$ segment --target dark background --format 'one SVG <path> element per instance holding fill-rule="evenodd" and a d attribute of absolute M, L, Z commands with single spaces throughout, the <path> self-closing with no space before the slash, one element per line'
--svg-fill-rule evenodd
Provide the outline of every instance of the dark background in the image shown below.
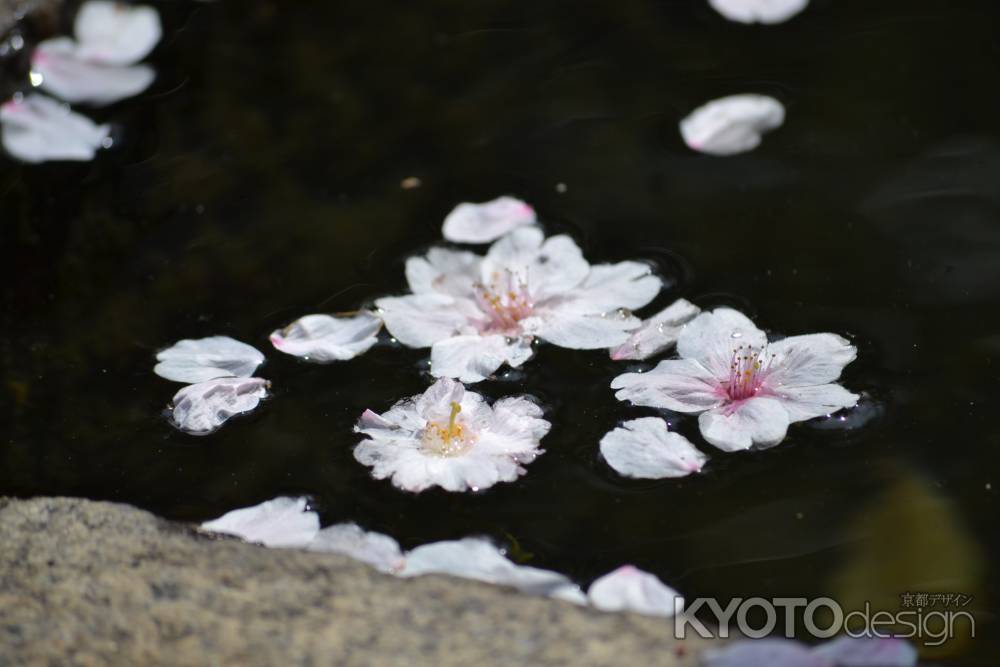
<path fill-rule="evenodd" d="M 415 6 L 356 1 L 161 3 L 167 36 L 152 58 L 160 78 L 145 95 L 92 115 L 116 123 L 117 146 L 92 164 L 0 165 L 2 336 L 0 340 L 0 495 L 73 495 L 128 502 L 172 518 L 198 521 L 281 494 L 310 494 L 326 523 L 348 519 L 395 536 L 406 546 L 481 533 L 512 545 L 516 556 L 587 581 L 626 561 L 651 571 L 688 596 L 835 596 L 844 603 L 898 608 L 903 591 L 973 594 L 978 638 L 925 654 L 965 665 L 996 665 L 997 527 L 996 357 L 1000 348 L 1000 109 L 996 4 L 990 0 L 814 1 L 804 13 L 779 27 L 730 24 L 703 2 L 564 2 L 514 9 L 506 2 L 425 2 Z M 703 306 L 734 304 L 776 334 L 838 331 L 861 349 L 844 382 L 867 397 L 846 422 L 796 424 L 781 447 L 727 456 L 701 442 L 694 418 L 678 426 L 713 457 L 703 476 L 643 483 L 620 478 L 597 457 L 599 437 L 623 419 L 655 413 L 616 402 L 607 383 L 626 368 L 601 354 L 543 347 L 523 371 L 475 387 L 490 397 L 527 392 L 541 400 L 554 427 L 525 478 L 478 495 L 400 493 L 352 460 L 353 422 L 365 408 L 380 409 L 427 386 L 426 353 L 384 344 L 351 362 L 314 367 L 272 351 L 266 334 L 304 313 L 351 310 L 381 295 L 404 292 L 402 261 L 439 239 L 442 218 L 457 202 L 514 193 L 535 205 L 549 231 L 573 233 L 591 261 L 650 259 L 673 285 L 644 314 L 683 296 Z M 160 413 L 179 386 L 153 376 L 154 353 L 178 338 L 227 334 L 265 350 L 276 395 L 254 413 L 203 439 L 176 432 Z M 683 147 L 676 124 L 690 110 L 714 97 L 745 92 L 773 95 L 787 106 L 787 122 L 751 154 L 728 158 L 701 156 Z M 4 64 L 6 91 L 23 85 L 24 57 Z M 413 175 L 423 186 L 406 191 L 399 183 Z"/>

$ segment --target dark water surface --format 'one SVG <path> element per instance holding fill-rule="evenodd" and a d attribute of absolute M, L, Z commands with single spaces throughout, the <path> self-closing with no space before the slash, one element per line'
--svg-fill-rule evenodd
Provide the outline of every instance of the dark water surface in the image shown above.
<path fill-rule="evenodd" d="M 997 665 L 997 521 L 1000 353 L 1000 101 L 997 3 L 932 0 L 875 3 L 816 0 L 805 13 L 784 26 L 752 28 L 728 23 L 701 2 L 553 3 L 513 10 L 508 3 L 234 2 L 162 5 L 168 36 L 152 58 L 160 78 L 147 94 L 95 115 L 121 124 L 118 147 L 91 165 L 0 166 L 2 287 L 0 495 L 61 494 L 128 502 L 175 519 L 200 520 L 281 494 L 310 494 L 327 523 L 348 519 L 394 536 L 406 545 L 484 533 L 534 554 L 531 563 L 571 574 L 583 583 L 626 561 L 652 571 L 688 596 L 835 596 L 846 604 L 869 600 L 895 610 L 904 591 L 972 594 L 978 638 L 926 654 L 964 665 Z M 603 354 L 542 347 L 521 374 L 475 387 L 490 397 L 527 392 L 541 399 L 554 426 L 525 478 L 478 495 L 398 492 L 352 459 L 356 416 L 424 390 L 427 352 L 381 345 L 353 362 L 314 367 L 273 351 L 265 336 L 303 313 L 350 310 L 383 294 L 404 292 L 402 262 L 439 238 L 441 219 L 455 203 L 510 193 L 534 203 L 549 231 L 569 231 L 592 261 L 652 259 L 674 283 L 645 313 L 683 296 L 703 306 L 735 304 L 777 334 L 835 331 L 853 337 L 861 352 L 844 377 L 847 387 L 868 392 L 872 422 L 852 430 L 828 423 L 795 425 L 781 447 L 731 456 L 714 451 L 705 474 L 678 481 L 639 482 L 621 479 L 597 457 L 597 440 L 620 420 L 654 413 L 617 402 L 607 384 L 626 367 Z M 264 350 L 275 395 L 256 412 L 203 439 L 176 432 L 160 415 L 178 385 L 153 376 L 154 352 L 179 338 L 227 334 Z M 689 110 L 712 98 L 745 91 L 770 94 L 787 105 L 787 122 L 754 153 L 720 160 L 684 148 L 675 125 Z M 7 63 L 7 93 L 18 83 L 16 63 Z M 679 427 L 702 447 L 694 418 Z M 399 187 L 411 175 L 423 181 L 417 190 Z"/>

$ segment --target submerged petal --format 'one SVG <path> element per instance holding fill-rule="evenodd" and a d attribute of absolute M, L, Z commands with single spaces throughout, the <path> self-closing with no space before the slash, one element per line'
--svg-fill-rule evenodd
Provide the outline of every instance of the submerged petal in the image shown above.
<path fill-rule="evenodd" d="M 699 417 L 699 426 L 703 437 L 711 444 L 727 452 L 746 450 L 755 445 L 767 447 L 780 443 L 785 437 L 789 423 L 789 416 L 779 400 L 765 397 L 756 397 L 701 413 Z"/>
<path fill-rule="evenodd" d="M 311 551 L 330 552 L 342 554 L 371 565 L 382 572 L 397 573 L 404 567 L 405 562 L 403 554 L 396 540 L 384 534 L 365 531 L 353 523 L 344 523 L 327 527 L 319 531 L 307 547 Z"/>
<path fill-rule="evenodd" d="M 185 339 L 158 353 L 156 357 L 159 363 L 154 367 L 154 372 L 161 377 L 178 382 L 195 383 L 222 377 L 249 377 L 265 359 L 264 355 L 254 347 L 226 336 L 214 336 L 200 339 Z"/>
<path fill-rule="evenodd" d="M 155 80 L 155 71 L 148 65 L 121 66 L 103 64 L 82 58 L 78 52 L 77 46 L 69 38 L 56 38 L 41 42 L 32 54 L 32 73 L 38 80 L 38 85 L 44 90 L 70 103 L 79 104 L 107 105 L 142 93 Z"/>
<path fill-rule="evenodd" d="M 294 548 L 307 546 L 316 536 L 320 525 L 318 515 L 314 512 L 307 509 L 307 498 L 279 497 L 254 506 L 231 511 L 216 519 L 202 524 L 201 528 L 207 531 L 238 536 L 249 542 L 257 542 L 269 547 Z"/>
<path fill-rule="evenodd" d="M 481 204 L 461 203 L 450 212 L 443 223 L 442 233 L 446 240 L 463 243 L 486 243 L 494 241 L 520 225 L 534 224 L 537 220 L 534 208 L 522 201 L 508 196 L 504 196 Z"/>
<path fill-rule="evenodd" d="M 431 373 L 437 377 L 452 377 L 467 383 L 479 382 L 493 375 L 502 364 L 507 363 L 513 367 L 519 366 L 531 356 L 531 348 L 530 339 L 522 337 L 510 338 L 499 334 L 493 335 L 484 335 L 472 334 L 451 337 L 433 344 L 431 354 Z"/>
<path fill-rule="evenodd" d="M 782 104 L 769 96 L 746 94 L 727 97 L 712 101 L 696 109 L 680 122 L 680 130 L 685 143 L 693 150 L 713 155 L 724 156 L 747 152 L 757 147 L 761 141 L 761 135 L 782 125 L 785 113 Z"/>
<path fill-rule="evenodd" d="M 691 359 L 670 359 L 661 361 L 655 368 L 644 373 L 625 373 L 614 378 L 610 386 L 618 390 L 615 395 L 618 400 L 629 401 L 635 405 L 667 409 L 688 413 L 701 412 L 720 405 L 725 397 L 717 379 L 698 362 Z"/>
<path fill-rule="evenodd" d="M 610 350 L 612 360 L 642 360 L 654 355 L 675 344 L 683 325 L 695 317 L 701 311 L 698 307 L 684 299 L 679 299 L 664 310 L 644 321 L 638 328 L 630 332 L 628 340 L 621 345 Z"/>
<path fill-rule="evenodd" d="M 259 378 L 237 378 L 229 377 L 215 379 L 186 386 L 176 393 L 172 401 L 172 418 L 174 425 L 181 430 L 194 435 L 203 435 L 212 432 L 233 416 L 252 411 L 267 394 L 270 383 L 266 380 Z"/>
<path fill-rule="evenodd" d="M 717 649 L 709 648 L 702 654 L 702 667 L 836 667 L 833 663 L 816 654 L 803 644 L 790 640 L 777 638 L 773 639 L 737 640 Z"/>
<path fill-rule="evenodd" d="M 918 660 L 918 654 L 914 646 L 902 639 L 892 638 L 876 638 L 843 636 L 814 648 L 812 653 L 822 657 L 838 667 L 914 667 Z"/>
<path fill-rule="evenodd" d="M 621 475 L 635 478 L 654 479 L 682 477 L 701 470 L 708 457 L 697 449 L 682 435 L 669 431 L 666 423 L 662 418 L 646 417 L 624 422 L 621 426 L 607 433 L 600 441 L 600 452 L 608 464 Z"/>
<path fill-rule="evenodd" d="M 839 378 L 844 367 L 857 358 L 857 349 L 846 339 L 838 335 L 829 333 L 792 336 L 769 344 L 768 352 L 773 358 L 771 371 L 768 376 L 768 386 L 776 390 L 784 390 L 784 388 L 826 384 Z"/>
<path fill-rule="evenodd" d="M 139 61 L 149 54 L 162 37 L 162 28 L 158 12 L 152 7 L 102 0 L 90 0 L 81 6 L 75 18 L 74 31 L 76 39 L 79 43 L 79 53 L 82 58 L 102 63 L 118 65 L 129 65 Z"/>
<path fill-rule="evenodd" d="M 382 320 L 368 310 L 352 315 L 333 316 L 322 314 L 308 315 L 300 318 L 283 329 L 274 331 L 270 336 L 270 340 L 276 349 L 291 355 L 318 362 L 338 361 L 349 360 L 365 352 L 377 342 L 377 335 L 382 326 Z"/>
<path fill-rule="evenodd" d="M 15 158 L 25 162 L 34 163 L 53 160 L 87 161 L 93 159 L 97 151 L 109 139 L 110 129 L 109 125 L 97 125 L 87 118 L 72 111 L 67 107 L 43 95 L 31 94 L 5 103 L 0 108 L 0 123 L 2 127 L 2 142 L 6 151 Z"/>
<path fill-rule="evenodd" d="M 683 609 L 684 599 L 676 591 L 662 583 L 655 575 L 643 571 L 630 565 L 625 565 L 593 582 L 587 593 L 591 605 L 598 609 L 611 612 L 626 611 L 649 615 L 668 617 L 673 616 L 678 609 Z"/>
<path fill-rule="evenodd" d="M 709 0 L 709 4 L 724 17 L 732 21 L 749 24 L 753 23 L 774 24 L 786 21 L 806 8 L 810 0 Z"/>

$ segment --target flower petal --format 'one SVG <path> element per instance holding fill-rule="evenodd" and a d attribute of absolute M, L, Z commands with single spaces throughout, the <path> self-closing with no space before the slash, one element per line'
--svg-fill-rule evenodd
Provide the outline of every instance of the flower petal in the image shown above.
<path fill-rule="evenodd" d="M 581 304 L 575 301 L 568 301 L 537 309 L 536 314 L 521 321 L 522 331 L 537 336 L 554 345 L 571 349 L 600 349 L 622 344 L 628 337 L 628 332 L 638 327 L 641 322 L 638 318 L 623 312 L 597 312 L 580 309 Z"/>
<path fill-rule="evenodd" d="M 453 403 L 461 404 L 466 394 L 463 384 L 448 378 L 440 378 L 435 382 L 421 395 L 416 398 L 415 405 L 418 414 L 425 419 L 432 420 L 448 416 Z M 475 396 L 479 395 L 472 392 L 468 392 Z"/>
<path fill-rule="evenodd" d="M 777 638 L 773 639 L 766 638 L 753 640 L 737 640 L 717 649 L 707 648 L 702 655 L 701 667 L 836 667 L 833 663 L 816 654 L 803 644 L 790 640 Z"/>
<path fill-rule="evenodd" d="M 683 325 L 698 315 L 700 309 L 684 299 L 679 299 L 664 310 L 642 322 L 638 328 L 630 332 L 628 340 L 623 344 L 610 350 L 612 360 L 642 360 L 654 355 L 675 344 Z"/>
<path fill-rule="evenodd" d="M 721 380 L 728 380 L 733 353 L 739 345 L 761 348 L 767 343 L 767 337 L 746 316 L 735 310 L 723 307 L 702 313 L 685 325 L 680 333 L 676 344 L 678 355 L 683 358 L 697 360 L 715 377 Z"/>
<path fill-rule="evenodd" d="M 390 334 L 406 346 L 417 348 L 429 347 L 439 341 L 457 334 L 467 322 L 461 301 L 445 295 L 434 293 L 425 293 L 396 297 L 382 297 L 375 302 L 378 312 Z"/>
<path fill-rule="evenodd" d="M 338 553 L 369 564 L 382 572 L 395 573 L 403 569 L 406 562 L 397 540 L 381 533 L 365 531 L 353 523 L 343 523 L 327 527 L 319 531 L 307 547 L 310 551 Z"/>
<path fill-rule="evenodd" d="M 727 97 L 712 101 L 696 109 L 680 122 L 680 131 L 687 146 L 696 151 L 718 156 L 725 156 L 751 151 L 761 143 L 761 135 L 782 125 L 785 113 L 784 108 L 777 100 L 767 96 L 747 94 Z"/>
<path fill-rule="evenodd" d="M 786 21 L 806 8 L 810 0 L 709 0 L 709 4 L 724 17 L 732 21 L 748 24 L 754 23 L 769 24 L 776 24 Z"/>
<path fill-rule="evenodd" d="M 466 538 L 460 540 L 436 542 L 413 549 L 407 554 L 405 567 L 400 576 L 409 577 L 430 574 L 442 574 L 512 587 L 524 592 L 540 595 L 550 595 L 574 584 L 566 577 L 556 572 L 514 564 L 505 557 L 502 551 L 484 538 Z"/>
<path fill-rule="evenodd" d="M 646 417 L 624 422 L 621 426 L 607 433 L 600 441 L 600 451 L 606 462 L 617 472 L 626 477 L 649 479 L 657 479 L 682 477 L 701 470 L 708 457 L 697 449 L 682 435 L 669 431 L 666 423 L 662 418 Z"/>
<path fill-rule="evenodd" d="M 312 541 L 319 531 L 320 524 L 318 516 L 315 512 L 307 510 L 307 498 L 279 497 L 254 506 L 231 511 L 214 520 L 201 524 L 201 530 L 238 536 L 249 542 L 257 542 L 269 547 L 290 548 L 304 547 Z"/>
<path fill-rule="evenodd" d="M 590 268 L 580 249 L 570 237 L 563 235 L 545 238 L 541 230 L 532 226 L 522 226 L 515 229 L 491 246 L 481 266 L 481 279 L 484 284 L 491 284 L 507 272 L 526 284 L 535 303 L 562 294 L 581 284 L 588 275 Z"/>
<path fill-rule="evenodd" d="M 2 127 L 2 142 L 6 151 L 18 160 L 31 163 L 55 160 L 87 161 L 93 159 L 97 151 L 109 137 L 110 129 L 108 125 L 97 125 L 84 116 L 73 112 L 67 107 L 43 95 L 29 94 L 20 99 L 8 101 L 0 107 L 0 123 Z"/>
<path fill-rule="evenodd" d="M 346 316 L 333 316 L 322 314 L 308 315 L 300 318 L 283 329 L 272 332 L 269 339 L 275 348 L 285 353 L 312 361 L 320 362 L 349 360 L 365 352 L 377 342 L 377 335 L 382 326 L 382 320 L 371 312 L 362 311 L 354 315 Z"/>
<path fill-rule="evenodd" d="M 552 423 L 542 418 L 543 412 L 539 406 L 524 397 L 504 397 L 493 404 L 489 427 L 484 429 L 476 445 L 480 450 L 494 455 L 498 454 L 515 457 L 517 463 L 530 463 L 544 451 L 539 448 L 539 441 L 547 435 Z"/>
<path fill-rule="evenodd" d="M 162 36 L 162 28 L 158 12 L 150 6 L 140 6 L 103 0 L 90 0 L 81 6 L 75 18 L 74 29 L 75 36 L 80 45 L 79 50 L 81 57 L 101 63 L 119 65 L 128 65 L 139 61 L 151 52 Z"/>
<path fill-rule="evenodd" d="M 615 310 L 620 308 L 635 309 L 643 307 L 655 298 L 662 286 L 662 280 L 653 274 L 649 265 L 633 261 L 626 261 L 615 264 L 594 265 L 581 285 L 573 290 L 571 298 L 581 304 L 580 309 L 599 313 Z"/>
<path fill-rule="evenodd" d="M 186 386 L 176 393 L 172 401 L 172 419 L 175 426 L 181 430 L 194 435 L 205 435 L 215 430 L 233 416 L 252 411 L 267 394 L 270 383 L 266 380 L 259 378 L 234 378 L 230 377 L 210 380 Z"/>
<path fill-rule="evenodd" d="M 702 435 L 709 443 L 727 452 L 746 450 L 755 445 L 766 447 L 776 445 L 784 439 L 789 423 L 789 416 L 779 400 L 765 397 L 755 397 L 736 404 L 728 405 L 702 413 L 699 417 L 699 424 Z"/>
<path fill-rule="evenodd" d="M 767 353 L 773 356 L 767 382 L 771 389 L 779 391 L 792 387 L 826 384 L 839 378 L 844 367 L 857 358 L 857 350 L 847 339 L 832 333 L 821 333 L 789 337 L 769 344 Z"/>
<path fill-rule="evenodd" d="M 499 238 L 516 227 L 529 224 L 534 224 L 537 220 L 534 208 L 522 201 L 511 197 L 503 196 L 488 202 L 479 204 L 469 203 L 461 203 L 449 213 L 443 224 L 442 233 L 446 240 L 463 243 L 487 243 Z"/>
<path fill-rule="evenodd" d="M 472 334 L 451 337 L 433 344 L 431 355 L 431 373 L 437 377 L 453 377 L 467 383 L 479 382 L 493 375 L 498 368 L 506 362 L 513 367 L 519 366 L 532 355 L 530 339 L 524 337 L 509 339 L 502 335 L 480 335 Z"/>
<path fill-rule="evenodd" d="M 626 611 L 655 616 L 672 617 L 677 609 L 683 609 L 684 599 L 676 591 L 662 583 L 655 575 L 643 571 L 627 564 L 592 582 L 587 594 L 591 605 L 600 610 L 611 612 Z"/>
<path fill-rule="evenodd" d="M 457 251 L 445 248 L 436 247 L 430 249 L 424 257 L 412 257 L 407 260 L 405 270 L 408 283 L 412 292 L 416 294 L 431 292 L 437 292 L 448 295 L 466 297 L 472 293 L 474 284 L 480 280 L 480 267 L 483 257 L 467 251 Z"/>
<path fill-rule="evenodd" d="M 169 348 L 159 352 L 156 357 L 159 362 L 153 369 L 156 374 L 166 379 L 179 382 L 196 383 L 223 377 L 250 377 L 265 359 L 264 355 L 255 348 L 227 336 L 215 336 L 199 339 L 187 339 L 179 341 Z"/>
<path fill-rule="evenodd" d="M 655 368 L 644 373 L 626 373 L 614 378 L 610 386 L 618 390 L 615 395 L 618 400 L 629 401 L 634 405 L 668 409 L 688 413 L 700 412 L 719 406 L 725 398 L 718 382 L 698 361 L 690 359 L 671 359 L 661 361 Z"/>
<path fill-rule="evenodd" d="M 841 409 L 854 407 L 861 396 L 850 392 L 838 384 L 826 384 L 817 386 L 789 387 L 781 390 L 777 395 L 789 416 L 789 420 L 793 423 L 831 414 Z"/>
<path fill-rule="evenodd" d="M 813 648 L 813 653 L 824 658 L 838 667 L 913 667 L 917 665 L 918 653 L 910 643 L 902 639 L 892 638 L 876 638 L 843 636 Z"/>
<path fill-rule="evenodd" d="M 100 106 L 110 104 L 143 92 L 155 80 L 155 70 L 147 65 L 122 66 L 101 64 L 84 59 L 78 54 L 76 45 L 68 38 L 56 38 L 40 42 L 31 57 L 32 76 L 38 79 L 38 85 L 44 90 L 72 104 L 85 103 Z"/>

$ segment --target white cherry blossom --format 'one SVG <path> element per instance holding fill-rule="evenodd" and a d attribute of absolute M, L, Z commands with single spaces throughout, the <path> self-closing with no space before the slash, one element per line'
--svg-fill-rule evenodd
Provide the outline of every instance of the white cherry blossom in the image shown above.
<path fill-rule="evenodd" d="M 536 223 L 537 219 L 534 209 L 528 204 L 512 197 L 504 196 L 484 203 L 461 203 L 450 212 L 443 223 L 442 234 L 446 240 L 461 243 L 488 243 L 494 241 L 518 226 Z"/>
<path fill-rule="evenodd" d="M 684 299 L 678 299 L 668 307 L 642 322 L 638 328 L 630 332 L 629 338 L 621 345 L 610 350 L 610 355 L 613 360 L 640 360 L 648 358 L 674 345 L 684 324 L 700 313 L 700 308 Z"/>
<path fill-rule="evenodd" d="M 764 133 L 781 126 L 784 120 L 785 112 L 783 105 L 772 97 L 752 94 L 741 94 L 714 100 L 696 109 L 680 122 L 680 132 L 687 146 L 696 151 L 717 156 L 725 156 L 751 151 L 760 144 Z"/>
<path fill-rule="evenodd" d="M 424 257 L 410 258 L 405 271 L 412 295 L 382 298 L 375 302 L 389 332 L 404 345 L 416 348 L 431 347 L 431 372 L 438 377 L 454 377 L 468 383 L 488 378 L 504 363 L 517 368 L 531 356 L 531 342 L 536 338 L 570 349 L 596 349 L 622 345 L 641 322 L 627 311 L 647 305 L 660 290 L 661 282 L 644 263 L 630 261 L 590 266 L 573 240 L 566 236 L 545 237 L 536 226 L 522 226 L 513 230 L 491 246 L 485 257 L 464 251 L 434 248 Z"/>
<path fill-rule="evenodd" d="M 709 4 L 724 17 L 732 21 L 749 24 L 755 23 L 768 24 L 774 24 L 786 21 L 805 9 L 810 0 L 709 0 Z"/>
<path fill-rule="evenodd" d="M 630 565 L 625 565 L 594 581 L 588 590 L 587 597 L 592 606 L 603 611 L 615 612 L 626 611 L 649 615 L 668 617 L 673 616 L 677 610 L 683 609 L 684 598 L 671 588 L 662 583 L 656 576 Z"/>
<path fill-rule="evenodd" d="M 755 445 L 763 447 L 776 445 L 784 439 L 789 424 L 810 419 L 854 406 L 860 398 L 835 382 L 845 366 L 856 358 L 856 348 L 840 336 L 828 333 L 793 336 L 769 343 L 766 336 L 743 314 L 727 307 L 701 314 L 684 327 L 677 340 L 678 358 L 665 360 L 648 372 L 623 374 L 611 381 L 618 399 L 640 405 L 688 413 L 699 413 L 700 434 L 711 444 L 726 451 L 746 450 Z"/>
<path fill-rule="evenodd" d="M 203 523 L 200 528 L 206 531 L 237 536 L 247 541 L 259 543 L 269 547 L 293 548 L 306 546 L 312 542 L 319 531 L 320 524 L 318 515 L 307 508 L 307 499 L 303 497 L 279 497 L 254 506 L 233 510 L 216 519 Z"/>
<path fill-rule="evenodd" d="M 372 475 L 379 480 L 389 478 L 397 488 L 417 493 L 436 485 L 448 491 L 483 490 L 499 482 L 512 482 L 527 471 L 523 468 L 543 452 L 538 445 L 549 430 L 551 423 L 541 418 L 542 409 L 524 397 L 505 397 L 489 406 L 479 394 L 465 390 L 462 384 L 443 377 L 421 394 L 399 402 L 381 415 L 366 409 L 354 430 L 369 437 L 354 449 L 355 460 L 372 468 Z"/>
<path fill-rule="evenodd" d="M 349 314 L 334 316 L 323 314 L 305 315 L 282 329 L 271 332 L 270 341 L 275 348 L 282 352 L 311 361 L 324 362 L 349 360 L 367 351 L 377 342 L 377 336 L 382 326 L 382 320 L 368 311 L 361 311 L 355 314 Z"/>
<path fill-rule="evenodd" d="M 308 550 L 341 554 L 368 564 L 383 572 L 394 574 L 399 573 L 405 565 L 405 558 L 396 540 L 384 534 L 364 530 L 354 523 L 344 523 L 330 526 L 319 531 L 314 538 L 306 545 Z"/>
<path fill-rule="evenodd" d="M 223 377 L 249 377 L 265 359 L 264 355 L 252 346 L 226 336 L 213 336 L 199 339 L 184 339 L 157 353 L 158 364 L 153 368 L 156 374 L 166 379 L 179 382 L 196 383 Z"/>
<path fill-rule="evenodd" d="M 28 94 L 5 102 L 0 109 L 0 121 L 3 147 L 12 157 L 25 162 L 34 163 L 59 160 L 76 161 L 88 161 L 93 159 L 100 148 L 110 141 L 110 126 L 96 124 L 86 117 L 72 111 L 66 106 L 44 95 Z"/>
<path fill-rule="evenodd" d="M 688 439 L 678 433 L 669 431 L 665 420 L 654 417 L 646 417 L 627 421 L 607 434 L 600 440 L 600 451 L 606 462 L 617 472 L 625 477 L 654 479 L 682 477 L 700 471 L 708 457 L 693 446 Z"/>

